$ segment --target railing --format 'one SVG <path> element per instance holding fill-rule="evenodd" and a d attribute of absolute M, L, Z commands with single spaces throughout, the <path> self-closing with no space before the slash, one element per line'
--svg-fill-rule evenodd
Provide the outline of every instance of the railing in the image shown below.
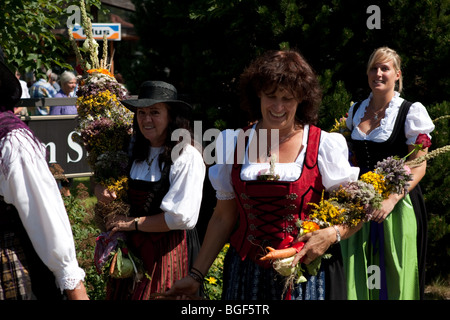
<path fill-rule="evenodd" d="M 57 98 L 59 97 L 55 98 L 35 98 L 21 99 L 21 100 L 18 106 L 31 107 L 56 106 L 65 106 L 76 105 L 77 98 L 75 97 L 65 97 Z"/>
<path fill-rule="evenodd" d="M 77 98 L 75 97 L 62 98 L 35 98 L 21 99 L 20 103 L 19 103 L 18 107 L 25 107 L 29 108 L 33 110 L 38 107 L 41 108 L 56 106 L 67 106 L 76 105 Z M 33 111 L 31 115 L 29 111 L 27 116 L 37 116 L 39 117 L 42 116 Z"/>

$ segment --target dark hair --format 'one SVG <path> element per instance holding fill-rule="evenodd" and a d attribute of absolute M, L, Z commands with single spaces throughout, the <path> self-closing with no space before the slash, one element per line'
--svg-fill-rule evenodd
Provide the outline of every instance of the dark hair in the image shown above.
<path fill-rule="evenodd" d="M 296 113 L 296 120 L 303 125 L 306 124 L 316 124 L 318 120 L 318 111 L 322 96 L 321 89 L 316 74 L 300 53 L 294 50 L 273 50 L 265 53 L 252 62 L 241 75 L 240 82 L 241 108 L 249 113 L 250 121 L 258 120 L 262 117 L 259 94 L 261 92 L 274 92 L 278 87 L 282 87 L 292 93 L 297 100 L 301 101 L 298 106 Z"/>
<path fill-rule="evenodd" d="M 166 140 L 164 144 L 164 150 L 159 157 L 159 165 L 161 170 L 164 162 L 166 166 L 172 164 L 171 154 L 173 148 L 183 139 L 176 141 L 172 141 L 171 138 L 172 133 L 177 129 L 185 129 L 189 131 L 191 139 L 189 143 L 193 144 L 193 134 L 189 117 L 188 116 L 176 111 L 177 107 L 173 107 L 168 103 L 164 104 L 169 108 L 167 108 L 169 116 L 169 121 Z M 131 151 L 131 164 L 134 160 L 143 161 L 148 157 L 150 150 L 150 141 L 146 139 L 140 130 L 137 120 L 137 113 L 135 113 L 133 121 L 133 130 L 134 140 Z M 183 144 L 187 142 L 183 140 Z"/>

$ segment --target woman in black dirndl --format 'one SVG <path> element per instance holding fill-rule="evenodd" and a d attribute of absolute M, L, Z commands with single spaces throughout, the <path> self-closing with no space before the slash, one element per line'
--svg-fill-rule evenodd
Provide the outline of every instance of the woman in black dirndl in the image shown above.
<path fill-rule="evenodd" d="M 147 276 L 136 282 L 134 278 L 120 279 L 110 279 L 107 288 L 107 299 L 121 299 L 148 300 L 156 298 L 170 288 L 174 282 L 186 276 L 190 266 L 199 249 L 199 240 L 195 226 L 197 222 L 201 203 L 203 183 L 205 175 L 205 165 L 200 151 L 189 141 L 172 141 L 172 133 L 177 129 L 185 130 L 191 136 L 189 117 L 192 107 L 185 102 L 177 99 L 177 90 L 170 84 L 160 81 L 146 81 L 141 85 L 138 99 L 121 101 L 125 106 L 135 113 L 133 129 L 135 133 L 132 140 L 128 196 L 130 211 L 129 216 L 117 215 L 107 220 L 106 227 L 112 233 L 125 230 L 128 248 L 143 262 Z M 97 187 L 95 192 L 100 202 L 108 202 L 113 199 L 112 195 L 102 187 Z"/>
<path fill-rule="evenodd" d="M 352 237 L 341 244 L 348 285 L 348 298 L 354 300 L 401 300 L 424 299 L 426 249 L 427 245 L 427 215 L 424 200 L 419 183 L 426 171 L 426 161 L 419 166 L 412 168 L 413 179 L 410 183 L 407 194 L 392 194 L 383 201 L 382 208 L 374 211 L 372 220 Z M 361 169 L 361 174 L 373 169 L 378 162 L 392 156 L 402 158 L 409 154 L 408 161 L 427 154 L 428 146 L 417 152 L 410 153 L 414 148 L 413 144 L 421 143 L 417 139 L 423 136 L 428 142 L 431 138 L 430 134 L 434 129 L 434 125 L 425 107 L 419 102 L 411 103 L 401 97 L 402 85 L 401 59 L 397 52 L 386 46 L 374 50 L 368 62 L 367 69 L 368 82 L 371 92 L 368 98 L 351 106 L 347 120 L 347 126 L 351 131 L 351 148 L 354 155 L 353 160 Z M 379 268 L 378 285 L 367 285 L 372 272 L 367 272 L 370 266 Z"/>

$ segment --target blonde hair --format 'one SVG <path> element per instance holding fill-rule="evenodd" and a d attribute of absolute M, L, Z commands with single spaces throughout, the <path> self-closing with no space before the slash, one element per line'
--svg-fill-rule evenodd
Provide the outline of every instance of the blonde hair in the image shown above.
<path fill-rule="evenodd" d="M 401 71 L 401 59 L 396 51 L 387 47 L 381 47 L 373 51 L 370 57 L 367 66 L 367 75 L 374 64 L 380 63 L 384 63 L 389 61 L 393 61 L 393 65 L 396 71 Z M 398 86 L 397 91 L 401 94 L 403 87 L 403 78 L 401 72 L 398 82 Z"/>

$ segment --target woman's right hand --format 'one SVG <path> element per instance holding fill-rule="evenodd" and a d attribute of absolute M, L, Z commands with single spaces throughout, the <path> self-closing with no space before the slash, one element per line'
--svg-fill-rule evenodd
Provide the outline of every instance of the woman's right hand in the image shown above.
<path fill-rule="evenodd" d="M 198 292 L 201 284 L 190 276 L 186 276 L 186 277 L 175 282 L 171 288 L 167 292 L 166 290 L 165 296 L 169 296 L 174 297 L 178 300 L 188 300 L 199 299 Z"/>
<path fill-rule="evenodd" d="M 107 204 L 115 200 L 117 197 L 116 193 L 114 192 L 109 191 L 107 188 L 100 184 L 96 184 L 95 188 L 94 189 L 94 193 L 100 203 Z"/>

